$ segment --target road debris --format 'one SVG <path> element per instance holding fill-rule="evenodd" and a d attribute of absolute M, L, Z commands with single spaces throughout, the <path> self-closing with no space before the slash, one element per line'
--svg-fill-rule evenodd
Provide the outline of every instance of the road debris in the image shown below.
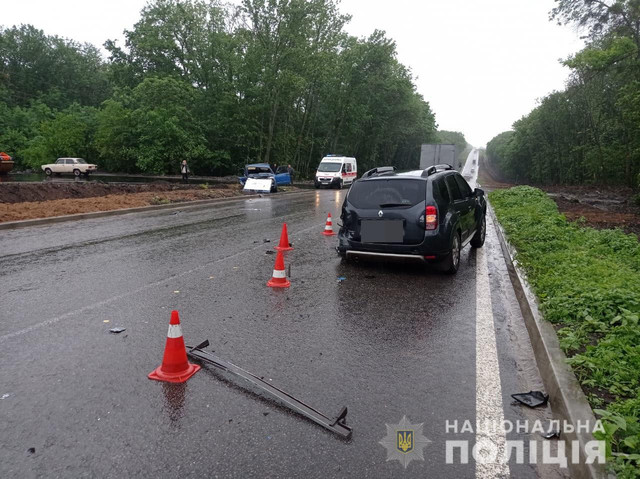
<path fill-rule="evenodd" d="M 531 391 L 527 393 L 523 393 L 513 394 L 510 396 L 517 401 L 531 408 L 535 408 L 541 406 L 546 405 L 550 396 L 540 391 Z"/>
<path fill-rule="evenodd" d="M 109 332 L 116 334 L 126 331 L 126 328 L 119 327 L 115 327 L 108 330 L 111 331 Z"/>
<path fill-rule="evenodd" d="M 552 430 L 545 433 L 542 433 L 541 436 L 546 439 L 559 438 L 560 436 L 560 431 L 558 430 Z"/>
<path fill-rule="evenodd" d="M 4 394 L 0 397 L 0 399 L 2 399 L 3 400 L 9 397 L 10 397 L 11 394 L 10 393 L 6 393 Z"/>
<path fill-rule="evenodd" d="M 346 280 L 346 277 L 342 276 L 341 276 L 337 278 L 337 282 L 340 283 L 341 283 Z"/>
<path fill-rule="evenodd" d="M 346 424 L 347 407 L 343 407 L 339 414 L 334 418 L 330 418 L 312 407 L 259 377 L 229 362 L 203 350 L 205 348 L 209 346 L 209 341 L 207 340 L 193 347 L 187 346 L 187 355 L 192 358 L 197 359 L 212 365 L 220 370 L 231 373 L 258 387 L 280 401 L 293 410 L 329 430 L 346 439 L 350 438 L 352 433 L 352 428 Z"/>

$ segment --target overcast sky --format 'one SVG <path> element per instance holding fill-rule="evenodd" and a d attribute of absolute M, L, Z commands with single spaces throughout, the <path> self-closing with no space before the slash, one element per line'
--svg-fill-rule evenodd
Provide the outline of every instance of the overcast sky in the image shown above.
<path fill-rule="evenodd" d="M 375 29 L 385 30 L 396 42 L 400 61 L 411 68 L 419 91 L 432 106 L 440 129 L 462 131 L 473 146 L 483 146 L 495 135 L 510 128 L 512 123 L 534 108 L 537 100 L 555 89 L 562 89 L 569 73 L 558 61 L 583 47 L 577 33 L 569 27 L 561 27 L 548 20 L 548 14 L 554 4 L 554 0 L 342 0 L 341 9 L 353 17 L 346 30 L 355 36 L 368 36 Z M 122 30 L 131 28 L 147 0 L 5 0 L 3 4 L 0 24 L 7 26 L 28 22 L 46 32 L 101 46 L 106 39 L 123 39 Z"/>

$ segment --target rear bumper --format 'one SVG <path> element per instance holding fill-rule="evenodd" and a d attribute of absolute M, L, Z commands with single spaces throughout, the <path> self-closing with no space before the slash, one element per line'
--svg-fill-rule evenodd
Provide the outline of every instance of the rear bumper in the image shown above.
<path fill-rule="evenodd" d="M 449 253 L 450 246 L 448 235 L 435 232 L 427 232 L 423 241 L 417 244 L 399 244 L 365 243 L 354 241 L 346 237 L 344 230 L 342 228 L 338 235 L 339 244 L 336 248 L 339 254 L 345 257 L 358 257 L 376 259 L 424 262 L 440 260 Z"/>
<path fill-rule="evenodd" d="M 344 254 L 346 258 L 364 258 L 376 260 L 382 260 L 402 262 L 408 262 L 425 263 L 430 260 L 434 260 L 437 258 L 435 257 L 427 259 L 425 256 L 414 254 L 405 254 L 389 253 L 353 250 L 346 250 Z"/>

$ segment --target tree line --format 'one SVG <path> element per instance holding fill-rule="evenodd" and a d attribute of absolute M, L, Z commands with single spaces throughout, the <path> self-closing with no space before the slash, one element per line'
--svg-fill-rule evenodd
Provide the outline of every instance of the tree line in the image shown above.
<path fill-rule="evenodd" d="M 61 156 L 79 156 L 99 164 L 100 169 L 119 172 L 176 173 L 180 161 L 186 158 L 195 174 L 235 174 L 247 162 L 290 164 L 303 176 L 311 174 L 324 154 L 335 153 L 358 157 L 362 169 L 388 163 L 404 169 L 419 164 L 420 143 L 435 141 L 436 121 L 428 102 L 417 92 L 411 72 L 397 60 L 395 43 L 379 30 L 364 39 L 348 35 L 344 28 L 350 17 L 339 13 L 336 0 L 244 0 L 238 7 L 205 0 L 153 0 L 142 9 L 139 21 L 125 33 L 124 46 L 110 39 L 104 45 L 109 55 L 105 60 L 97 47 L 49 35 L 31 25 L 0 27 L 0 148 L 15 157 L 20 167 L 36 168 Z"/>
<path fill-rule="evenodd" d="M 522 182 L 575 184 L 600 183 L 638 187 L 640 168 L 640 2 L 636 0 L 557 0 L 550 17 L 562 24 L 573 24 L 585 33 L 587 44 L 583 50 L 565 60 L 564 64 L 571 68 L 571 74 L 565 90 L 554 92 L 542 99 L 535 109 L 514 124 L 512 130 L 500 134 L 487 143 L 487 157 L 499 170 L 506 179 Z"/>

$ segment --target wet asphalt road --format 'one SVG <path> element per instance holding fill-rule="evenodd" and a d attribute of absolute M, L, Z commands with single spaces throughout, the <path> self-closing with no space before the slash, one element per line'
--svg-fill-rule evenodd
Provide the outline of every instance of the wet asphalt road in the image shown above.
<path fill-rule="evenodd" d="M 541 386 L 492 226 L 482 252 L 463 249 L 461 269 L 455 277 L 415 266 L 342 263 L 334 250 L 337 239 L 321 236 L 327 211 L 337 219 L 345 192 L 331 190 L 234 201 L 221 204 L 2 231 L 0 314 L 0 477 L 348 477 L 478 477 L 475 464 L 445 464 L 445 440 L 475 440 L 474 433 L 448 434 L 444 421 L 476 421 L 476 293 L 478 254 L 486 255 L 496 337 L 503 415 L 512 420 L 549 417 L 549 410 L 527 412 L 512 404 L 509 395 Z M 355 430 L 347 442 L 247 389 L 245 385 L 205 367 L 184 385 L 170 385 L 148 380 L 146 375 L 160 364 L 171 309 L 179 310 L 186 342 L 191 345 L 208 338 L 216 354 L 275 383 L 330 416 L 349 406 L 347 421 Z M 405 470 L 397 460 L 386 462 L 387 452 L 379 442 L 386 436 L 386 424 L 397 424 L 404 415 L 413 423 L 424 423 L 423 433 L 431 442 L 424 448 L 424 461 L 412 461 Z M 276 256 L 269 254 L 279 237 L 282 221 L 286 221 L 295 250 L 285 254 L 292 285 L 287 291 L 266 288 Z M 560 470 L 511 464 L 511 477 L 561 477 Z M 107 332 L 114 325 L 128 329 L 117 335 Z"/>

